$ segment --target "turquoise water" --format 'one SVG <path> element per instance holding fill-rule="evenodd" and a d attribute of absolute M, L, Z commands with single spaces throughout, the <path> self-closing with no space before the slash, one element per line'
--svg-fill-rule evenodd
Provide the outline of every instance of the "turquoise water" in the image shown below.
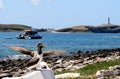
<path fill-rule="evenodd" d="M 16 52 L 8 48 L 8 46 L 12 46 L 10 45 L 17 46 L 21 46 L 27 48 L 27 49 L 36 50 L 36 46 L 38 42 L 41 42 L 47 47 L 43 49 L 44 51 L 47 50 L 57 49 L 61 50 L 65 50 L 69 52 L 77 52 L 79 50 L 85 51 L 90 50 L 88 51 L 100 49 L 115 48 L 120 48 L 120 36 L 119 32 L 118 34 L 110 33 L 109 34 L 105 33 L 39 33 L 44 37 L 41 39 L 35 39 L 31 40 L 27 39 L 16 39 L 16 35 L 20 34 L 20 32 L 0 32 L 0 57 L 11 55 L 17 55 L 21 53 L 17 52 Z M 8 39 L 11 38 L 13 39 Z"/>

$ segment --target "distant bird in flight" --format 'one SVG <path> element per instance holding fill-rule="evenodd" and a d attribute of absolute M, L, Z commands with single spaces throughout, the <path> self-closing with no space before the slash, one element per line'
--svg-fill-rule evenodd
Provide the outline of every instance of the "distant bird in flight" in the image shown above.
<path fill-rule="evenodd" d="M 27 55 L 29 55 L 33 58 L 25 65 L 27 66 L 31 66 L 36 64 L 36 65 L 38 69 L 41 64 L 41 62 L 45 64 L 46 66 L 45 62 L 42 62 L 43 58 L 43 56 L 47 56 L 57 54 L 64 54 L 68 52 L 61 50 L 53 50 L 42 52 L 42 48 L 46 46 L 42 46 L 44 45 L 42 43 L 38 43 L 37 46 L 37 51 L 33 51 L 22 47 L 13 46 L 9 46 L 9 48 L 14 50 L 18 52 L 20 52 Z M 47 65 L 47 67 L 48 67 L 48 66 Z"/>

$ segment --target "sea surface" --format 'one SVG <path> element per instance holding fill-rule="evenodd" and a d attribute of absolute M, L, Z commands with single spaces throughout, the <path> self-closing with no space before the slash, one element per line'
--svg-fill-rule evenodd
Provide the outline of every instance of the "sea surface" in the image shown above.
<path fill-rule="evenodd" d="M 8 56 L 17 55 L 21 55 L 21 53 L 15 51 L 8 48 L 10 46 L 21 46 L 28 49 L 32 50 L 36 50 L 36 47 L 37 43 L 41 42 L 47 47 L 43 49 L 43 51 L 56 49 L 60 50 L 64 50 L 70 52 L 77 52 L 78 50 L 85 51 L 91 51 L 101 49 L 119 48 L 120 48 L 120 34 L 118 33 L 44 33 L 46 32 L 42 33 L 38 33 L 44 37 L 41 39 L 31 39 L 33 40 L 27 39 L 17 39 L 16 36 L 17 35 L 21 33 L 22 32 L 0 32 L 0 58 Z"/>

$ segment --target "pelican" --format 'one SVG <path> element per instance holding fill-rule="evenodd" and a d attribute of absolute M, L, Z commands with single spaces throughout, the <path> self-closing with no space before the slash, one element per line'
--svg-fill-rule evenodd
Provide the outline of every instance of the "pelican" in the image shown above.
<path fill-rule="evenodd" d="M 43 61 L 43 56 L 49 56 L 49 55 L 53 55 L 53 54 L 65 54 L 67 52 L 62 50 L 49 50 L 49 51 L 42 52 L 42 48 L 46 46 L 43 46 L 43 44 L 42 43 L 39 43 L 37 44 L 37 51 L 33 51 L 22 47 L 17 47 L 17 46 L 9 46 L 9 48 L 18 52 L 20 52 L 24 54 L 29 55 L 33 58 L 26 64 L 26 66 L 29 66 L 31 70 L 34 67 L 36 66 L 36 68 L 40 68 L 42 66 L 43 63 L 48 68 L 47 64 L 45 62 L 42 62 Z M 32 65 L 35 65 L 35 66 Z M 36 64 L 36 65 L 35 64 Z M 31 66 L 31 67 L 30 67 Z M 33 67 L 32 67 L 33 66 Z"/>

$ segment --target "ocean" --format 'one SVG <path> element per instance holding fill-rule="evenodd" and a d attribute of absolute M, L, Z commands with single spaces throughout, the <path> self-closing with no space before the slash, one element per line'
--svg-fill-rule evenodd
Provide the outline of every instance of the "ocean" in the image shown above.
<path fill-rule="evenodd" d="M 44 51 L 49 50 L 53 50 L 55 49 L 60 50 L 64 50 L 70 52 L 77 52 L 78 50 L 85 51 L 91 51 L 101 49 L 119 48 L 120 48 L 120 33 L 48 33 L 44 32 L 40 33 L 42 32 L 38 33 L 44 37 L 41 39 L 31 39 L 33 40 L 27 39 L 17 39 L 16 36 L 17 35 L 21 33 L 22 32 L 0 32 L 0 58 L 8 56 L 17 55 L 21 55 L 21 53 L 15 51 L 8 48 L 10 46 L 21 46 L 28 49 L 32 50 L 36 50 L 36 47 L 37 43 L 41 42 L 47 47 L 42 50 Z"/>

